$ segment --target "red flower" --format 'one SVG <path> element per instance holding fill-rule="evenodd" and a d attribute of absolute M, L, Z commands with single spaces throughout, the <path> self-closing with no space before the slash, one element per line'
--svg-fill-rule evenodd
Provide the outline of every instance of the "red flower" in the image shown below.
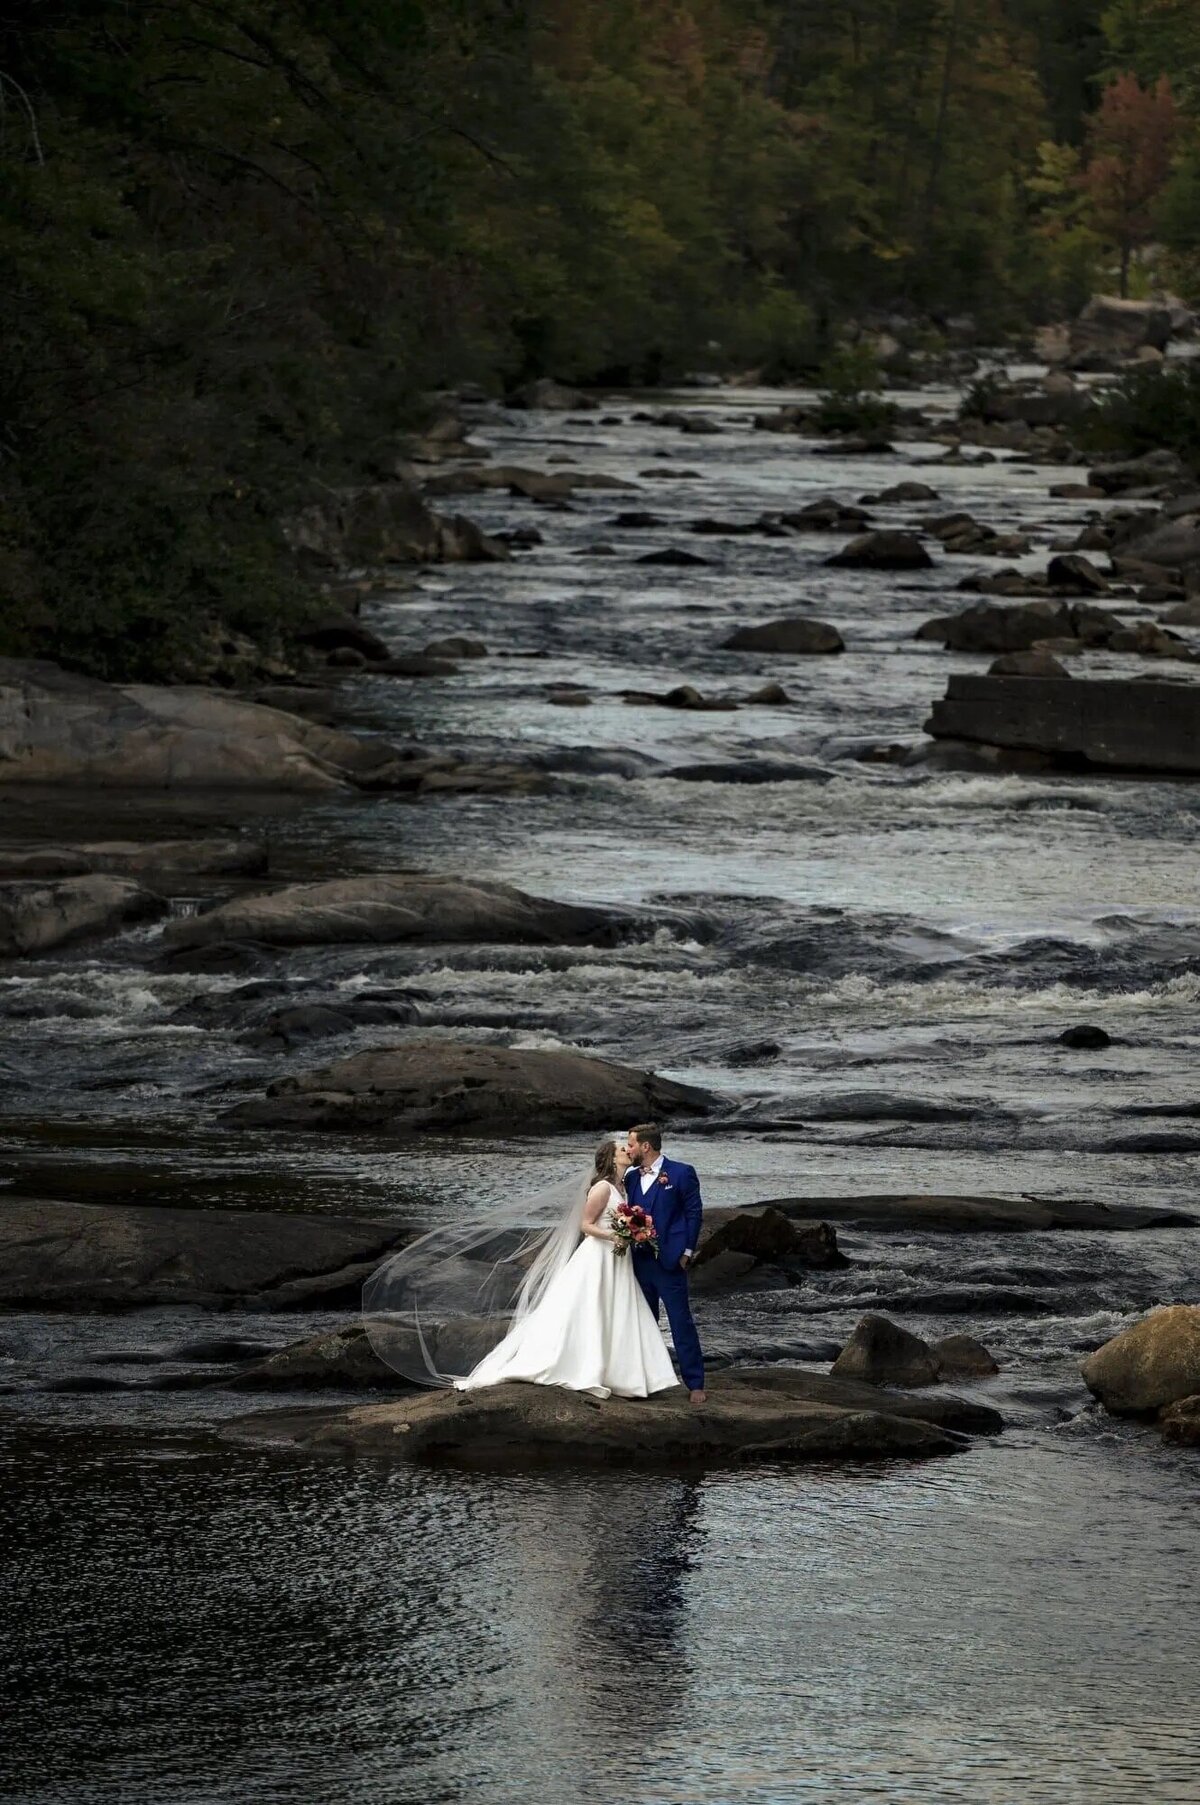
<path fill-rule="evenodd" d="M 665 1186 L 669 1185 L 670 1181 L 666 1174 L 660 1173 L 656 1182 L 661 1186 Z"/>

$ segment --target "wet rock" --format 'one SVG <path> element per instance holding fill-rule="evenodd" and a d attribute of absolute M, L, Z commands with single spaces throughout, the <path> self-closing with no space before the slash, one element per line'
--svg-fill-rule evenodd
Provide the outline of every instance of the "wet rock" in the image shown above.
<path fill-rule="evenodd" d="M 792 698 L 781 684 L 772 681 L 764 685 L 758 690 L 750 694 L 746 699 L 748 703 L 762 705 L 779 706 L 791 704 Z"/>
<path fill-rule="evenodd" d="M 631 927 L 633 918 L 605 908 L 564 903 L 532 896 L 510 886 L 448 877 L 386 874 L 322 881 L 234 899 L 218 908 L 170 924 L 163 943 L 174 947 L 233 940 L 273 945 L 421 942 L 478 942 L 540 945 L 563 944 L 614 944 Z"/>
<path fill-rule="evenodd" d="M 1022 534 L 1001 534 L 962 511 L 931 519 L 922 523 L 923 529 L 939 539 L 947 553 L 960 556 L 1022 556 L 1030 550 L 1029 540 Z"/>
<path fill-rule="evenodd" d="M 584 690 L 568 686 L 563 686 L 550 689 L 546 693 L 545 700 L 551 705 L 561 707 L 579 707 L 592 706 L 592 697 Z"/>
<path fill-rule="evenodd" d="M 610 526 L 625 530 L 640 530 L 656 528 L 664 524 L 662 517 L 645 510 L 627 510 L 619 513 L 606 523 Z"/>
<path fill-rule="evenodd" d="M 1093 1050 L 1108 1048 L 1111 1044 L 1111 1038 L 1103 1028 L 1093 1024 L 1080 1024 L 1064 1030 L 1058 1037 L 1059 1043 L 1069 1048 Z"/>
<path fill-rule="evenodd" d="M 830 565 L 842 568 L 857 568 L 873 570 L 910 570 L 932 568 L 933 561 L 915 534 L 891 530 L 876 530 L 859 536 L 826 562 Z"/>
<path fill-rule="evenodd" d="M 1111 1413 L 1123 1415 L 1146 1414 L 1200 1393 L 1200 1306 L 1179 1304 L 1158 1308 L 1138 1323 L 1115 1336 L 1084 1360 L 1080 1370 L 1087 1387 Z"/>
<path fill-rule="evenodd" d="M 1136 537 L 1121 540 L 1120 550 L 1123 558 L 1135 558 L 1144 564 L 1159 567 L 1164 570 L 1177 571 L 1200 562 L 1200 513 L 1157 523 Z"/>
<path fill-rule="evenodd" d="M 379 1261 L 405 1238 L 395 1224 L 295 1214 L 144 1206 L 91 1205 L 56 1200 L 5 1196 L 0 1201 L 0 1305 L 62 1309 L 139 1307 L 154 1304 L 218 1307 L 245 1301 L 270 1310 L 300 1304 L 355 1302 L 364 1279 Z"/>
<path fill-rule="evenodd" d="M 821 1269 L 841 1268 L 849 1263 L 838 1248 L 836 1232 L 830 1224 L 824 1222 L 799 1225 L 780 1212 L 769 1208 L 707 1210 L 694 1265 L 699 1271 L 725 1252 L 749 1255 L 756 1261 L 783 1261 Z"/>
<path fill-rule="evenodd" d="M 1068 683 L 1051 683 L 1032 678 L 955 675 L 950 676 L 945 699 L 935 703 L 925 730 L 937 738 L 952 738 L 1044 752 L 1076 765 L 1084 762 L 1097 768 L 1200 772 L 1200 686 L 1151 685 L 1135 680 L 1073 680 Z"/>
<path fill-rule="evenodd" d="M 938 1368 L 930 1349 L 923 1340 L 882 1316 L 872 1313 L 862 1317 L 830 1370 L 833 1377 L 858 1379 L 875 1384 L 922 1386 L 937 1383 Z"/>
<path fill-rule="evenodd" d="M 1047 581 L 1051 588 L 1069 591 L 1074 594 L 1103 594 L 1109 590 L 1109 582 L 1088 558 L 1078 553 L 1065 553 L 1052 557 L 1047 568 Z"/>
<path fill-rule="evenodd" d="M 423 654 L 398 654 L 373 667 L 375 674 L 411 679 L 424 678 L 442 678 L 457 675 L 458 667 L 455 662 Z"/>
<path fill-rule="evenodd" d="M 639 565 L 667 567 L 708 567 L 712 561 L 699 555 L 680 548 L 671 547 L 643 555 L 636 560 Z"/>
<path fill-rule="evenodd" d="M 864 496 L 860 498 L 865 505 L 919 503 L 939 499 L 939 492 L 926 483 L 914 480 L 904 480 L 889 487 L 877 494 Z"/>
<path fill-rule="evenodd" d="M 812 1401 L 755 1382 L 753 1373 L 714 1376 L 707 1406 L 696 1408 L 681 1386 L 642 1400 L 598 1399 L 559 1388 L 511 1383 L 465 1393 L 449 1391 L 333 1412 L 282 1412 L 249 1417 L 221 1431 L 227 1439 L 259 1445 L 289 1445 L 315 1452 L 357 1451 L 406 1460 L 434 1459 L 475 1467 L 515 1468 L 562 1465 L 667 1467 L 720 1465 L 747 1459 L 789 1461 L 927 1456 L 952 1452 L 969 1444 L 951 1432 L 915 1417 L 889 1412 L 882 1396 L 875 1409 Z"/>
<path fill-rule="evenodd" d="M 915 636 L 920 640 L 933 640 L 955 651 L 990 653 L 1028 651 L 1041 640 L 1070 635 L 1070 616 L 1065 604 L 1048 601 L 1034 601 L 1019 607 L 1002 607 L 980 602 L 955 615 L 938 617 L 923 624 Z"/>
<path fill-rule="evenodd" d="M 111 685 L 71 674 L 45 662 L 0 659 L 0 783 L 171 790 L 250 790 L 280 792 L 331 792 L 371 780 L 389 762 L 389 750 L 310 720 L 210 690 L 188 686 Z"/>
<path fill-rule="evenodd" d="M 692 685 L 682 685 L 672 689 L 660 697 L 648 699 L 659 701 L 664 707 L 695 711 L 715 711 L 726 712 L 736 709 L 737 704 L 731 700 L 707 698 Z M 626 696 L 627 700 L 636 698 Z"/>
<path fill-rule="evenodd" d="M 1159 1423 L 1164 1441 L 1177 1445 L 1200 1447 L 1200 1393 L 1168 1405 L 1160 1414 Z"/>
<path fill-rule="evenodd" d="M 355 615 L 347 613 L 326 614 L 300 629 L 296 636 L 300 643 L 327 653 L 348 649 L 357 652 L 367 663 L 390 658 L 391 649 L 379 636 L 360 622 Z"/>
<path fill-rule="evenodd" d="M 364 995 L 335 1003 L 296 1004 L 270 1012 L 262 1020 L 252 1037 L 260 1044 L 298 1045 L 314 1039 L 350 1033 L 367 1026 L 409 1026 L 421 1018 L 416 1002 L 401 1000 L 386 1001 Z"/>
<path fill-rule="evenodd" d="M 792 760 L 754 758 L 731 762 L 719 761 L 673 766 L 664 774 L 675 780 L 689 782 L 705 782 L 754 785 L 801 782 L 829 783 L 833 775 L 819 767 Z"/>
<path fill-rule="evenodd" d="M 993 676 L 1024 676 L 1051 679 L 1070 679 L 1070 672 L 1050 653 L 1043 650 L 1029 650 L 1002 654 L 989 666 L 988 675 Z"/>
<path fill-rule="evenodd" d="M 600 404 L 597 400 L 578 389 L 549 378 L 539 378 L 525 385 L 509 396 L 508 405 L 517 408 L 570 413 L 597 410 Z"/>
<path fill-rule="evenodd" d="M 844 650 L 844 641 L 836 628 L 824 622 L 806 617 L 794 617 L 764 624 L 760 626 L 740 628 L 721 644 L 724 649 L 739 651 L 763 651 L 794 655 L 810 655 L 836 653 Z"/>
<path fill-rule="evenodd" d="M 697 535 L 720 537 L 744 537 L 753 536 L 788 537 L 788 531 L 780 520 L 767 516 L 762 516 L 751 522 L 739 522 L 705 517 L 691 521 L 689 530 Z"/>
<path fill-rule="evenodd" d="M 90 842 L 80 844 L 0 848 L 0 880 L 74 876 L 95 873 L 148 877 L 161 883 L 177 877 L 220 875 L 262 875 L 267 867 L 267 850 L 262 843 L 247 839 L 144 842 Z"/>
<path fill-rule="evenodd" d="M 27 957 L 166 912 L 166 902 L 130 879 L 96 874 L 63 879 L 55 883 L 0 883 L 0 957 Z"/>
<path fill-rule="evenodd" d="M 404 1044 L 368 1050 L 319 1070 L 275 1081 L 264 1099 L 236 1106 L 222 1118 L 236 1125 L 342 1131 L 385 1130 L 399 1134 L 452 1130 L 550 1133 L 560 1128 L 600 1129 L 617 1122 L 707 1114 L 713 1102 L 707 1093 L 631 1067 L 564 1050 L 520 1049 L 416 1038 Z"/>
<path fill-rule="evenodd" d="M 423 649 L 423 656 L 432 659 L 460 660 L 482 658 L 488 656 L 488 646 L 480 639 L 457 635 L 430 642 Z"/>
<path fill-rule="evenodd" d="M 957 1334 L 942 1338 L 930 1345 L 930 1352 L 935 1360 L 939 1381 L 993 1376 L 1001 1369 L 995 1358 L 985 1346 L 969 1335 Z"/>
<path fill-rule="evenodd" d="M 859 1196 L 770 1198 L 757 1207 L 773 1208 L 795 1219 L 843 1221 L 906 1231 L 918 1228 L 964 1231 L 1017 1231 L 1059 1228 L 1102 1231 L 1123 1231 L 1142 1228 L 1200 1227 L 1200 1218 L 1172 1208 L 1144 1208 L 1065 1199 L 1021 1197 L 1011 1198 L 929 1194 L 864 1194 Z"/>
<path fill-rule="evenodd" d="M 859 532 L 869 524 L 869 516 L 865 508 L 840 502 L 834 498 L 823 498 L 809 503 L 800 509 L 783 512 L 778 516 L 784 525 L 798 532 L 830 531 L 845 532 Z"/>

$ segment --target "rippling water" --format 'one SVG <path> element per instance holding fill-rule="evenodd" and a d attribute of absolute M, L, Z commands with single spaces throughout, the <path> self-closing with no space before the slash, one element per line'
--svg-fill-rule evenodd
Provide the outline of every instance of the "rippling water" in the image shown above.
<path fill-rule="evenodd" d="M 259 813 L 279 878 L 412 866 L 501 877 L 538 892 L 650 907 L 658 927 L 616 949 L 329 947 L 274 957 L 249 975 L 164 972 L 154 926 L 1 973 L 4 1179 L 52 1195 L 389 1216 L 420 1226 L 577 1164 L 577 1144 L 270 1137 L 222 1129 L 219 1109 L 272 1079 L 381 1039 L 378 1029 L 289 1049 L 254 1032 L 274 1004 L 400 986 L 419 1002 L 419 1031 L 588 1048 L 719 1089 L 730 1102 L 725 1133 L 680 1132 L 672 1147 L 699 1164 L 710 1203 L 904 1189 L 1195 1204 L 1200 1125 L 1128 1111 L 1194 1103 L 1200 985 L 1195 786 L 1146 780 L 948 775 L 855 762 L 857 747 L 914 740 L 949 670 L 982 668 L 911 637 L 983 560 L 945 558 L 913 578 L 829 570 L 836 535 L 778 540 L 692 536 L 694 517 L 748 518 L 830 493 L 849 501 L 909 475 L 936 485 L 940 502 L 874 509 L 882 525 L 958 508 L 1032 537 L 1031 568 L 1080 527 L 1090 504 L 1047 499 L 1068 471 L 1007 462 L 942 468 L 933 440 L 888 459 L 845 461 L 748 425 L 785 395 L 686 396 L 725 429 L 702 439 L 653 428 L 617 400 L 618 424 L 484 412 L 476 436 L 509 463 L 566 457 L 639 483 L 641 494 L 583 494 L 558 511 L 491 494 L 460 504 L 493 528 L 537 523 L 544 545 L 502 566 L 439 570 L 376 600 L 372 621 L 403 650 L 450 631 L 479 634 L 493 650 L 444 683 L 351 679 L 344 711 L 364 729 L 538 763 L 552 774 L 544 794 L 409 801 L 378 795 Z M 1004 1371 L 978 1388 L 1011 1427 L 948 1462 L 674 1478 L 579 1475 L 500 1478 L 288 1459 L 221 1446 L 212 1431 L 256 1401 L 243 1394 L 140 1389 L 148 1376 L 195 1375 L 187 1345 L 213 1328 L 198 1311 L 0 1320 L 0 1518 L 8 1611 L 4 1796 L 27 1801 L 275 1802 L 596 1801 L 1129 1805 L 1195 1798 L 1196 1457 L 1089 1408 L 1079 1356 L 1158 1301 L 1200 1301 L 1195 1238 L 1186 1230 L 1005 1235 L 839 1228 L 849 1268 L 702 1306 L 711 1340 L 742 1346 L 834 1346 L 873 1308 L 930 1337 L 966 1329 L 997 1351 Z M 800 611 L 837 623 L 847 653 L 808 660 L 722 652 L 731 627 Z M 785 683 L 792 705 L 696 715 L 622 701 L 623 687 L 746 696 L 769 677 Z M 270 1348 L 340 1319 L 229 1312 L 218 1330 Z M 113 831 L 178 832 L 146 806 L 112 801 Z M 669 543 L 702 551 L 710 566 L 663 570 L 634 560 Z M 1056 1036 L 1080 1020 L 1108 1028 L 1108 1049 L 1069 1053 Z M 70 804 L 49 824 L 17 799 L 17 828 L 68 833 Z M 730 783 L 729 766 L 769 757 L 775 782 Z M 639 532 L 610 524 L 628 506 L 650 507 L 665 525 Z M 1177 1135 L 1153 1152 L 1116 1144 L 1155 1125 Z M 590 707 L 554 707 L 549 688 L 583 683 Z M 1076 670 L 1139 668 L 1091 653 Z M 197 802 L 183 826 L 215 824 Z"/>

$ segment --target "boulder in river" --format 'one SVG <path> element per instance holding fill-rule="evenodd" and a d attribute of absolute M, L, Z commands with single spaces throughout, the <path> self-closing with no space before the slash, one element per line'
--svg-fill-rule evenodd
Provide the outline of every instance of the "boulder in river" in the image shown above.
<path fill-rule="evenodd" d="M 914 1458 L 951 1453 L 969 1444 L 960 1436 L 918 1416 L 890 1410 L 885 1393 L 872 1400 L 874 1407 L 794 1396 L 776 1385 L 758 1384 L 753 1370 L 713 1378 L 706 1406 L 692 1406 L 681 1386 L 644 1399 L 597 1398 L 560 1388 L 511 1383 L 464 1393 L 445 1391 L 337 1411 L 273 1412 L 244 1418 L 221 1431 L 226 1439 L 257 1445 L 287 1445 L 314 1452 L 360 1452 L 406 1460 L 434 1459 L 468 1466 L 514 1468 L 567 1465 L 657 1467 L 703 1466 L 769 1460 Z"/>
<path fill-rule="evenodd" d="M 988 1349 L 974 1337 L 966 1334 L 954 1334 L 940 1339 L 929 1346 L 936 1364 L 939 1381 L 943 1381 L 994 1376 L 1000 1370 L 998 1362 Z"/>
<path fill-rule="evenodd" d="M 911 570 L 932 568 L 933 561 L 915 533 L 882 529 L 868 532 L 853 540 L 826 562 L 834 567 L 876 570 Z"/>
<path fill-rule="evenodd" d="M 836 628 L 822 621 L 805 617 L 792 617 L 755 626 L 740 628 L 722 643 L 723 649 L 739 651 L 762 651 L 793 655 L 807 655 L 836 653 L 845 650 L 843 638 Z"/>
<path fill-rule="evenodd" d="M 1200 1392 L 1200 1306 L 1180 1304 L 1162 1307 L 1102 1345 L 1084 1361 L 1080 1371 L 1089 1389 L 1111 1413 L 1122 1415 L 1149 1414 Z"/>
<path fill-rule="evenodd" d="M 264 1099 L 234 1106 L 222 1119 L 242 1126 L 344 1131 L 383 1130 L 403 1135 L 441 1131 L 547 1133 L 562 1129 L 601 1129 L 640 1120 L 707 1114 L 714 1101 L 708 1093 L 635 1068 L 567 1050 L 519 1049 L 425 1038 L 362 1052 L 327 1067 L 274 1081 Z"/>
<path fill-rule="evenodd" d="M 7 1307 L 71 1309 L 120 1308 L 185 1304 L 219 1308 L 241 1302 L 268 1309 L 353 1303 L 373 1267 L 407 1238 L 396 1224 L 297 1214 L 150 1206 L 100 1205 L 7 1195 L 0 1199 L 0 1305 Z"/>
<path fill-rule="evenodd" d="M 1200 1392 L 1165 1407 L 1160 1414 L 1159 1423 L 1164 1440 L 1169 1443 L 1200 1448 Z"/>
<path fill-rule="evenodd" d="M 1054 555 L 1050 560 L 1045 574 L 1050 588 L 1075 594 L 1105 594 L 1109 588 L 1108 581 L 1090 559 L 1080 553 L 1071 552 Z"/>
<path fill-rule="evenodd" d="M 166 902 L 131 879 L 95 874 L 66 878 L 54 883 L 21 882 L 0 884 L 0 957 L 26 957 L 165 912 Z"/>
<path fill-rule="evenodd" d="M 988 676 L 1010 676 L 1014 675 L 1047 679 L 1069 679 L 1071 674 L 1061 662 L 1046 650 L 1032 649 L 1001 654 L 989 667 Z"/>
<path fill-rule="evenodd" d="M 1107 495 L 1154 495 L 1165 492 L 1174 485 L 1185 481 L 1189 470 L 1177 452 L 1166 448 L 1159 448 L 1129 459 L 1116 459 L 1096 466 L 1088 471 L 1088 485 Z"/>
<path fill-rule="evenodd" d="M 1079 1024 L 1064 1030 L 1058 1037 L 1059 1043 L 1071 1049 L 1096 1050 L 1107 1048 L 1111 1043 L 1111 1039 L 1107 1031 L 1095 1024 Z"/>
<path fill-rule="evenodd" d="M 872 1383 L 919 1387 L 935 1383 L 938 1377 L 937 1363 L 923 1340 L 881 1315 L 870 1313 L 861 1318 L 831 1369 L 832 1376 L 859 1379 Z"/>
<path fill-rule="evenodd" d="M 1072 630 L 1069 611 L 1065 603 L 1042 600 L 1035 600 L 1020 606 L 997 606 L 987 603 L 976 603 L 958 614 L 938 617 L 923 624 L 915 636 L 921 640 L 934 640 L 955 651 L 996 654 L 1029 650 L 1041 640 L 1070 636 Z"/>
<path fill-rule="evenodd" d="M 163 939 L 171 947 L 237 939 L 272 945 L 420 942 L 469 942 L 544 945 L 615 944 L 630 931 L 634 918 L 607 907 L 565 903 L 530 895 L 511 886 L 463 878 L 423 875 L 379 874 L 302 884 L 236 898 L 216 908 L 172 923 Z"/>
<path fill-rule="evenodd" d="M 725 1210 L 707 1209 L 694 1266 L 701 1268 L 725 1252 L 751 1255 L 755 1261 L 786 1262 L 818 1269 L 834 1269 L 843 1267 L 849 1263 L 838 1247 L 836 1232 L 830 1224 L 823 1222 L 798 1224 L 780 1212 L 769 1208 L 734 1208 Z"/>
<path fill-rule="evenodd" d="M 950 676 L 945 698 L 935 703 L 926 730 L 934 736 L 1044 752 L 1069 763 L 1107 769 L 1200 773 L 1200 686 L 1152 684 L 1136 680 L 1099 679 L 1052 683 L 1029 677 L 1001 677 L 955 674 Z"/>

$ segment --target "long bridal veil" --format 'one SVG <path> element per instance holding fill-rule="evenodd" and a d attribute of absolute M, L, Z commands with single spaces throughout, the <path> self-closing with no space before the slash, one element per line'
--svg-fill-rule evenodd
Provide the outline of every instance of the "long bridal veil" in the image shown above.
<path fill-rule="evenodd" d="M 445 1386 L 466 1375 L 539 1302 L 550 1282 L 569 1261 L 581 1238 L 580 1221 L 592 1174 L 577 1173 L 521 1199 L 477 1214 L 458 1224 L 430 1230 L 394 1255 L 372 1274 L 363 1287 L 364 1329 L 376 1355 L 398 1374 L 413 1383 Z"/>

